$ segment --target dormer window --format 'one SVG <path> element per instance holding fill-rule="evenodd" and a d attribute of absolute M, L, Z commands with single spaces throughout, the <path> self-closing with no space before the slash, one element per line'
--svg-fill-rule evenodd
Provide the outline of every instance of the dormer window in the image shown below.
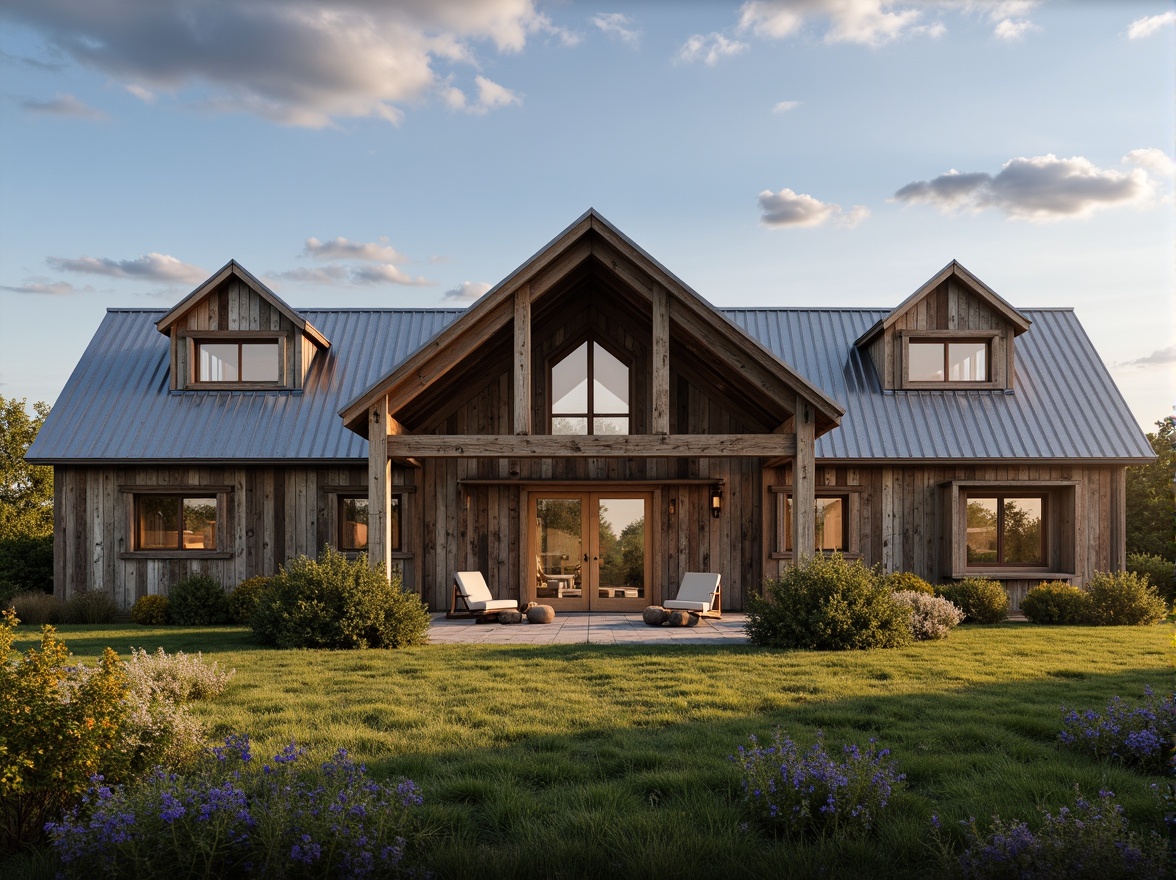
<path fill-rule="evenodd" d="M 276 339 L 230 341 L 224 340 L 195 342 L 194 374 L 193 379 L 195 383 L 221 383 L 276 384 L 281 381 L 281 340 Z"/>
<path fill-rule="evenodd" d="M 630 370 L 627 364 L 598 342 L 587 339 L 555 362 L 550 371 L 551 405 L 551 434 L 565 434 L 621 435 L 629 433 Z"/>
<path fill-rule="evenodd" d="M 908 339 L 906 380 L 911 383 L 970 382 L 989 382 L 989 344 L 988 340 L 974 340 L 921 339 L 916 336 Z"/>

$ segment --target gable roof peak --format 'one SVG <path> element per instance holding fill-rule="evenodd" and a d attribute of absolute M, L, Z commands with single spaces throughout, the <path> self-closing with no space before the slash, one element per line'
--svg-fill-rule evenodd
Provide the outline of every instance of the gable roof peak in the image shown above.
<path fill-rule="evenodd" d="M 156 329 L 168 336 L 172 326 L 229 277 L 237 277 L 259 296 L 292 322 L 299 330 L 321 348 L 326 349 L 330 347 L 330 341 L 299 313 L 283 300 L 266 285 L 234 259 L 230 259 L 224 266 L 199 285 L 156 322 Z"/>

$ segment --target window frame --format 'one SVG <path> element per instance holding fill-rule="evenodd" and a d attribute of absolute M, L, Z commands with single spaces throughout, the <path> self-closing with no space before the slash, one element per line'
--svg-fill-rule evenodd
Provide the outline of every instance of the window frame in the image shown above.
<path fill-rule="evenodd" d="M 949 389 L 1004 389 L 1004 385 L 999 379 L 999 371 L 994 359 L 1000 333 L 996 331 L 952 330 L 904 330 L 899 333 L 901 359 L 900 370 L 901 388 L 922 390 Z M 985 363 L 987 378 L 983 380 L 949 380 L 949 343 L 985 343 L 986 350 Z M 942 344 L 944 361 L 944 379 L 915 381 L 909 378 L 911 358 L 910 347 L 912 343 L 926 343 L 930 342 Z"/>
<path fill-rule="evenodd" d="M 989 569 L 1039 569 L 1045 566 L 1049 556 L 1048 538 L 1050 521 L 1049 493 L 1023 490 L 1009 490 L 991 491 L 979 488 L 964 491 L 962 497 L 965 519 L 964 544 L 964 555 L 966 567 L 971 570 L 978 571 Z M 1041 511 L 1039 531 L 1039 556 L 1037 561 L 1027 562 L 1009 562 L 1004 559 L 1006 538 L 1004 529 L 1005 517 L 1005 500 L 1035 499 L 1041 502 Z M 996 547 L 997 559 L 992 562 L 972 562 L 967 560 L 967 534 L 966 521 L 968 503 L 974 499 L 995 500 L 997 504 L 996 537 Z"/>
<path fill-rule="evenodd" d="M 285 331 L 236 330 L 220 331 L 189 331 L 180 331 L 181 341 L 186 344 L 188 364 L 186 388 L 193 389 L 242 390 L 262 390 L 287 389 L 291 387 L 289 347 L 290 334 Z M 242 346 L 250 344 L 277 344 L 278 377 L 277 381 L 259 381 L 255 380 L 225 381 L 207 380 L 200 378 L 200 347 L 205 344 L 237 345 L 238 376 L 242 371 Z"/>
<path fill-rule="evenodd" d="M 231 559 L 235 554 L 227 543 L 231 538 L 230 510 L 229 497 L 235 487 L 220 485 L 206 485 L 132 486 L 119 486 L 119 491 L 126 497 L 127 543 L 129 549 L 118 553 L 120 559 L 144 558 L 201 559 Z M 148 497 L 173 497 L 181 507 L 177 515 L 181 527 L 177 529 L 177 546 L 173 548 L 149 548 L 141 546 L 140 517 L 141 502 Z M 184 500 L 193 498 L 213 499 L 216 507 L 215 547 L 211 548 L 183 548 L 182 543 L 183 528 L 182 505 Z"/>
<path fill-rule="evenodd" d="M 861 557 L 861 486 L 834 485 L 816 486 L 815 499 L 836 498 L 842 500 L 842 550 L 825 550 L 814 547 L 813 551 L 828 555 L 835 553 L 850 559 Z M 793 489 L 791 485 L 768 487 L 771 546 L 770 559 L 792 559 L 794 555 L 791 545 L 790 511 Z"/>
<path fill-rule="evenodd" d="M 360 500 L 370 504 L 367 492 L 334 492 L 335 526 L 334 533 L 335 545 L 341 553 L 356 554 L 366 553 L 370 545 L 370 540 L 361 547 L 348 547 L 344 541 L 345 527 L 348 521 L 345 516 L 346 502 Z M 394 522 L 391 531 L 390 554 L 404 554 L 404 495 L 399 492 L 393 492 L 390 497 L 390 511 L 395 510 Z"/>
<path fill-rule="evenodd" d="M 593 333 L 587 333 L 562 346 L 546 359 L 545 366 L 546 394 L 546 424 L 547 434 L 552 435 L 555 418 L 585 418 L 587 430 L 586 434 L 569 434 L 560 436 L 594 436 L 594 419 L 623 418 L 629 423 L 625 435 L 633 435 L 634 421 L 633 401 L 635 396 L 633 357 L 617 348 Z M 587 385 L 587 411 L 580 413 L 553 413 L 554 396 L 553 370 L 583 344 L 587 344 L 587 363 L 586 367 Z M 594 411 L 595 387 L 595 362 L 594 347 L 597 343 L 625 367 L 628 387 L 628 411 L 624 413 Z"/>

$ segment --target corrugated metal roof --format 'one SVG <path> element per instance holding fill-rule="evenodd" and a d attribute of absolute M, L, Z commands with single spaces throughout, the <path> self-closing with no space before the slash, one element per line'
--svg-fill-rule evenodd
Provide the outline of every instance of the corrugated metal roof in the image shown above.
<path fill-rule="evenodd" d="M 303 392 L 169 392 L 168 384 L 169 341 L 154 328 L 164 310 L 110 310 L 64 389 L 28 455 L 34 461 L 245 461 L 366 459 L 367 442 L 344 427 L 337 411 L 462 313 L 455 309 L 349 310 L 301 310 L 332 342 L 331 350 L 317 354 Z M 872 363 L 851 344 L 889 310 L 835 309 L 720 309 L 722 313 L 847 409 L 840 426 L 816 441 L 818 459 L 1150 459 L 1151 449 L 1072 310 L 1022 310 L 1034 322 L 1031 330 L 1017 338 L 1015 391 L 923 391 L 883 393 Z"/>

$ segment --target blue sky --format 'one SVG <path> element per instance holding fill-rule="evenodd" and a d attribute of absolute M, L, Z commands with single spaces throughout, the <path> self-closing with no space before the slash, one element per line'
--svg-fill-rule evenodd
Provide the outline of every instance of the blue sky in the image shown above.
<path fill-rule="evenodd" d="M 1017 307 L 1073 306 L 1143 426 L 1170 413 L 1176 393 L 1173 180 L 1176 8 L 1172 2 L 1032 2 L 1028 0 L 803 0 L 609 4 L 520 0 L 231 0 L 5 0 L 0 21 L 0 395 L 54 401 L 107 307 L 168 307 L 233 257 L 297 307 L 460 305 L 506 275 L 591 205 L 715 305 L 894 306 L 954 257 Z"/>

